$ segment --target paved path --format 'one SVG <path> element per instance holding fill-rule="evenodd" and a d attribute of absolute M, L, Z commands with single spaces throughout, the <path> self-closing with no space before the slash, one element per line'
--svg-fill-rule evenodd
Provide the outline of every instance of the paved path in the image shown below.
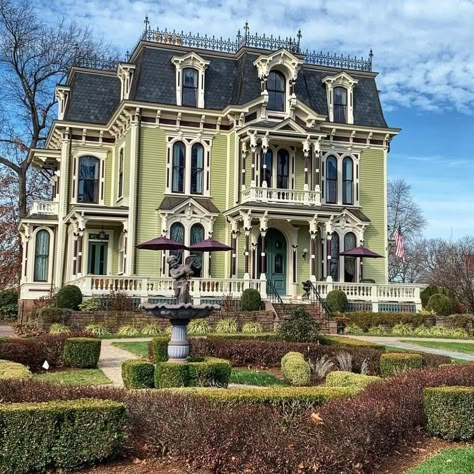
<path fill-rule="evenodd" d="M 123 383 L 121 373 L 121 365 L 126 360 L 139 358 L 138 356 L 130 352 L 114 346 L 111 344 L 114 342 L 129 342 L 148 341 L 152 338 L 139 338 L 127 339 L 122 338 L 118 339 L 102 339 L 101 353 L 98 366 L 111 381 L 114 386 L 119 387 L 123 387 Z"/>
<path fill-rule="evenodd" d="M 442 355 L 458 359 L 474 362 L 474 354 L 470 354 L 443 349 L 438 349 L 421 346 L 407 342 L 401 342 L 401 340 L 426 341 L 439 342 L 469 343 L 473 344 L 473 351 L 474 349 L 474 339 L 458 339 L 436 338 L 427 338 L 397 337 L 362 336 L 355 336 L 349 335 L 346 337 L 351 337 L 355 339 L 364 340 L 375 343 L 407 350 Z"/>
<path fill-rule="evenodd" d="M 0 324 L 0 337 L 10 336 L 14 336 L 15 334 L 11 326 L 9 325 L 2 324 L 1 326 Z"/>

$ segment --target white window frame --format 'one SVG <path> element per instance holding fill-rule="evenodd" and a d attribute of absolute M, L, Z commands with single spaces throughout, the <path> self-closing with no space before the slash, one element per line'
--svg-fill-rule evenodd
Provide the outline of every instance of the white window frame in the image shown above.
<path fill-rule="evenodd" d="M 182 57 L 174 56 L 171 60 L 176 69 L 176 103 L 178 106 L 182 106 L 182 94 L 183 70 L 188 68 L 195 69 L 198 73 L 198 87 L 197 108 L 205 108 L 205 72 L 210 62 L 210 61 L 205 60 L 197 54 L 192 52 Z"/>
<path fill-rule="evenodd" d="M 324 190 L 324 196 L 322 199 L 322 203 L 329 205 L 351 207 L 356 207 L 360 206 L 360 194 L 359 177 L 360 169 L 359 165 L 360 155 L 351 153 L 337 152 L 332 150 L 322 152 L 322 159 L 321 164 L 323 172 L 322 181 L 322 187 Z M 326 182 L 327 172 L 326 161 L 329 156 L 334 156 L 337 160 L 337 198 L 336 203 L 327 203 L 327 191 Z M 353 159 L 353 204 L 343 204 L 343 162 L 346 157 Z"/>
<path fill-rule="evenodd" d="M 119 148 L 118 156 L 117 181 L 117 201 L 123 199 L 124 193 L 125 175 L 124 171 L 125 167 L 125 142 Z M 122 188 L 120 191 L 120 173 L 122 173 Z"/>
<path fill-rule="evenodd" d="M 334 122 L 334 88 L 341 87 L 347 90 L 347 121 L 344 123 L 350 124 L 354 124 L 353 97 L 353 91 L 354 87 L 358 82 L 358 80 L 351 77 L 351 76 L 344 71 L 334 76 L 326 76 L 322 81 L 326 88 L 329 117 L 329 122 Z"/>
<path fill-rule="evenodd" d="M 55 232 L 51 228 L 44 226 L 38 226 L 33 232 L 28 242 L 29 246 L 28 253 L 27 269 L 28 281 L 37 284 L 51 284 L 52 280 L 54 258 L 53 257 Z M 48 277 L 46 281 L 34 281 L 34 271 L 36 260 L 36 238 L 39 231 L 46 230 L 49 234 L 49 244 L 48 267 Z"/>
<path fill-rule="evenodd" d="M 295 189 L 295 168 L 296 152 L 291 147 L 282 145 L 270 145 L 269 148 L 272 152 L 273 155 L 272 160 L 272 183 L 267 183 L 267 188 L 277 189 L 277 163 L 278 151 L 282 149 L 286 150 L 289 155 L 289 166 L 288 181 L 289 187 L 284 189 L 292 190 Z M 256 169 L 256 179 L 257 187 L 262 187 L 260 175 L 261 176 L 263 169 L 261 162 L 261 157 L 262 151 L 260 151 Z"/>

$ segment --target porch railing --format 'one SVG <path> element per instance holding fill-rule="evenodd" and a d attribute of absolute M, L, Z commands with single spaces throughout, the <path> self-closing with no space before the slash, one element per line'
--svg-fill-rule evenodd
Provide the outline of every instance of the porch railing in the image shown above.
<path fill-rule="evenodd" d="M 34 201 L 30 211 L 30 215 L 58 215 L 59 203 L 54 201 Z"/>
<path fill-rule="evenodd" d="M 282 203 L 312 205 L 319 206 L 321 203 L 319 189 L 315 191 L 310 191 L 286 189 L 261 187 L 248 187 L 242 191 L 241 198 L 241 203 L 251 202 Z"/>

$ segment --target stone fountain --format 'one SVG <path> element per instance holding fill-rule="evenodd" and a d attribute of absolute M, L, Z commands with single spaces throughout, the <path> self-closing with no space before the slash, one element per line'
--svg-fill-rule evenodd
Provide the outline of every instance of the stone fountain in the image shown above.
<path fill-rule="evenodd" d="M 157 317 L 169 319 L 172 326 L 171 338 L 168 347 L 168 352 L 169 362 L 182 364 L 188 362 L 188 358 L 190 351 L 190 346 L 187 334 L 187 326 L 192 319 L 208 317 L 213 310 L 217 310 L 221 307 L 218 305 L 193 305 L 189 289 L 190 281 L 193 272 L 191 266 L 193 262 L 193 256 L 186 257 L 184 264 L 180 264 L 176 256 L 172 255 L 167 259 L 170 269 L 170 275 L 174 280 L 174 288 L 175 304 L 143 304 L 142 308 Z"/>

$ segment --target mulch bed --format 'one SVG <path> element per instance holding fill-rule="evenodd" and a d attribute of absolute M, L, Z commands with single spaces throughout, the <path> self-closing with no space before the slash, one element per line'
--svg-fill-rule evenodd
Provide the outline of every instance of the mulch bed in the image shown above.
<path fill-rule="evenodd" d="M 99 465 L 95 467 L 76 471 L 73 471 L 79 474 L 164 474 L 210 474 L 210 471 L 200 470 L 193 470 L 189 469 L 185 466 L 161 460 L 153 459 L 149 459 L 143 460 L 136 459 L 132 460 L 127 460 Z"/>

